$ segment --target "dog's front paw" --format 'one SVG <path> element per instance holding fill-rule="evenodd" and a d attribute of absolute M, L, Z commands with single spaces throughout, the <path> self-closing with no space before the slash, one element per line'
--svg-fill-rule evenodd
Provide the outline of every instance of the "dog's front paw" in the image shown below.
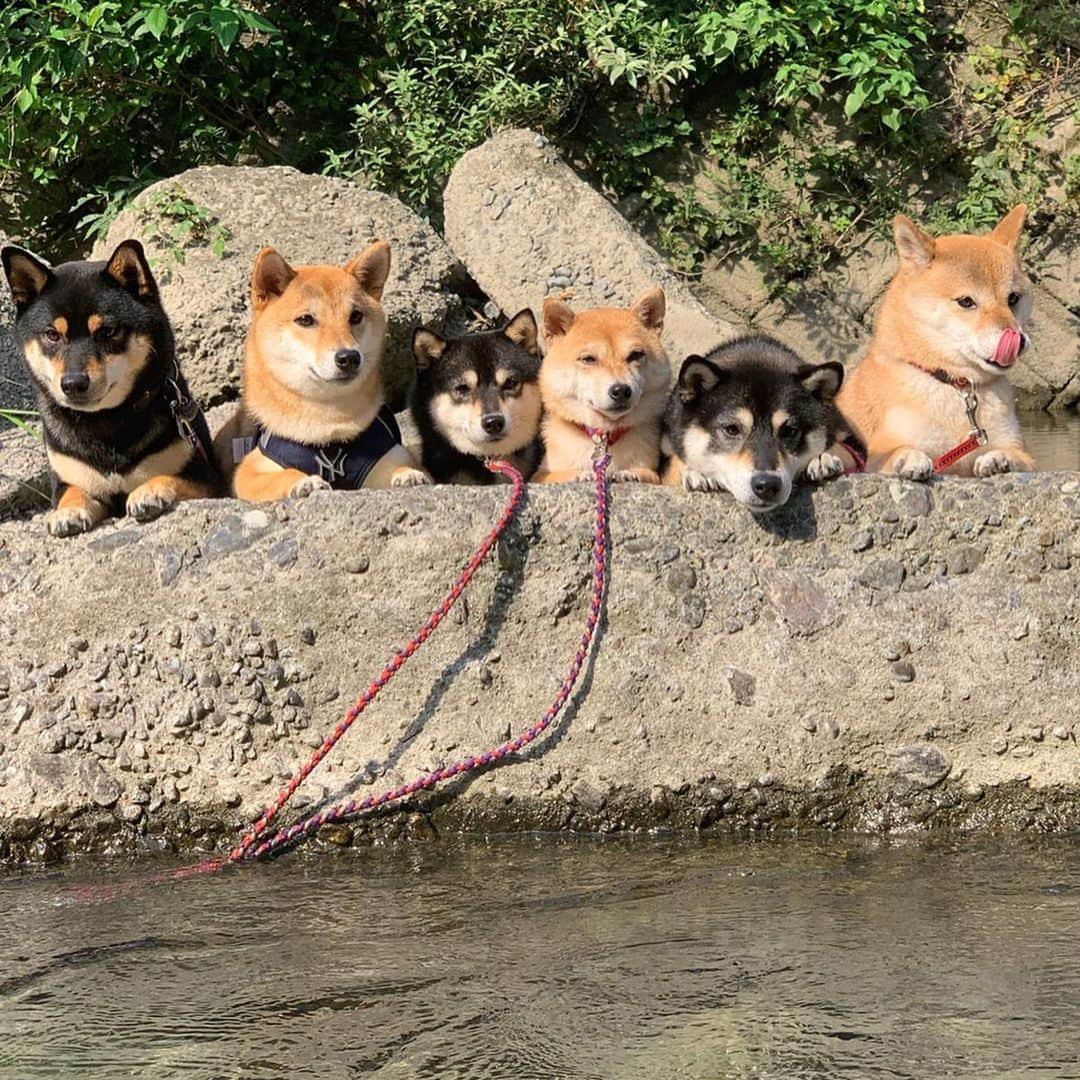
<path fill-rule="evenodd" d="M 703 473 L 689 469 L 684 469 L 683 476 L 683 487 L 689 491 L 718 491 L 723 489 L 719 481 Z"/>
<path fill-rule="evenodd" d="M 902 478 L 919 481 L 929 480 L 933 473 L 933 461 L 928 455 L 921 451 L 914 449 L 908 449 L 895 454 L 891 463 L 892 471 Z"/>
<path fill-rule="evenodd" d="M 1023 471 L 1024 464 L 1011 458 L 1004 450 L 993 450 L 984 453 L 975 459 L 973 467 L 974 475 L 980 478 L 1017 471 Z"/>
<path fill-rule="evenodd" d="M 307 475 L 292 485 L 287 497 L 298 498 L 304 498 L 317 491 L 330 490 L 332 485 L 320 476 L 314 475 Z"/>
<path fill-rule="evenodd" d="M 611 482 L 631 482 L 653 484 L 660 484 L 660 477 L 655 470 L 644 468 L 616 470 L 610 476 Z"/>
<path fill-rule="evenodd" d="M 97 519 L 87 507 L 61 507 L 50 512 L 46 517 L 46 526 L 50 535 L 58 537 L 69 537 L 90 531 L 97 523 Z"/>
<path fill-rule="evenodd" d="M 391 487 L 405 487 L 431 484 L 431 479 L 427 473 L 420 469 L 413 467 L 403 467 L 395 470 L 391 478 Z"/>
<path fill-rule="evenodd" d="M 166 486 L 148 483 L 138 486 L 126 499 L 126 513 L 140 523 L 154 520 L 173 507 L 177 501 L 176 491 Z"/>
<path fill-rule="evenodd" d="M 841 458 L 826 451 L 811 460 L 806 467 L 805 475 L 808 480 L 815 483 L 820 483 L 843 475 L 845 471 L 845 466 Z"/>

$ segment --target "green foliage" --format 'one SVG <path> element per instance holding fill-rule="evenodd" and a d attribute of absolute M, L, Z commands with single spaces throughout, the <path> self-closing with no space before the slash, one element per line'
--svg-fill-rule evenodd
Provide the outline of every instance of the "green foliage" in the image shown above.
<path fill-rule="evenodd" d="M 15 231 L 57 255 L 105 232 L 121 207 L 149 183 L 193 165 L 218 162 L 279 163 L 358 178 L 396 194 L 438 223 L 445 178 L 461 154 L 504 126 L 530 126 L 545 132 L 605 193 L 631 207 L 680 268 L 693 272 L 708 252 L 746 251 L 767 259 L 778 281 L 822 267 L 899 207 L 925 196 L 933 223 L 981 227 L 1019 196 L 1038 206 L 1055 183 L 1072 199 L 1080 185 L 1075 157 L 1056 164 L 1038 151 L 1049 118 L 1043 88 L 1055 48 L 1075 47 L 1075 0 L 1014 0 L 1007 7 L 1008 41 L 980 56 L 974 82 L 957 91 L 946 77 L 950 57 L 963 42 L 918 0 L 502 0 L 65 0 L 9 0 L 0 9 L 0 190 L 19 218 Z M 188 242 L 223 246 L 228 236 L 197 207 L 175 201 L 167 210 L 164 242 L 178 262 Z M 927 190 L 930 171 L 954 178 L 947 190 Z"/>
<path fill-rule="evenodd" d="M 2 407 L 0 407 L 0 421 L 16 427 L 37 441 L 42 441 L 41 429 L 32 422 L 38 415 L 37 411 Z"/>
<path fill-rule="evenodd" d="M 144 207 L 143 216 L 147 239 L 164 249 L 171 263 L 182 266 L 186 260 L 185 249 L 190 246 L 209 246 L 216 257 L 221 257 L 231 235 L 227 227 L 221 224 L 209 209 L 194 202 L 177 183 L 163 188 Z M 169 273 L 169 266 L 154 268 Z"/>

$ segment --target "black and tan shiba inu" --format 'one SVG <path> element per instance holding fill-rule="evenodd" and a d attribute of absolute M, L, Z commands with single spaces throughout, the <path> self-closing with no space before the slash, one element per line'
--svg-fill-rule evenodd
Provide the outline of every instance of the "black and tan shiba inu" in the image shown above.
<path fill-rule="evenodd" d="M 485 458 L 509 459 L 527 479 L 536 468 L 540 457 L 539 431 L 541 407 L 538 379 L 540 363 L 536 320 L 527 308 L 513 317 L 504 329 L 469 334 L 448 340 L 427 329 L 417 329 L 412 342 L 418 374 L 409 407 L 422 439 L 422 465 L 437 482 L 492 483 L 496 477 L 482 464 Z"/>
<path fill-rule="evenodd" d="M 815 481 L 839 474 L 843 466 L 827 449 L 847 433 L 841 417 L 833 402 L 843 380 L 843 367 L 837 363 L 806 365 L 794 352 L 768 336 L 752 335 L 727 342 L 703 357 L 695 355 L 686 358 L 668 404 L 663 447 L 669 456 L 663 482 L 693 490 L 726 490 L 753 512 L 769 511 L 787 502 L 795 480 L 804 474 Z"/>
<path fill-rule="evenodd" d="M 543 320 L 547 351 L 541 367 L 540 388 L 545 413 L 542 428 L 545 455 L 535 478 L 538 482 L 557 483 L 591 477 L 590 460 L 594 450 L 593 433 L 604 433 L 611 455 L 611 480 L 659 483 L 661 425 L 670 379 L 670 365 L 660 337 L 666 309 L 665 293 L 658 287 L 643 293 L 629 308 L 598 308 L 576 313 L 563 301 L 549 297 L 543 305 Z"/>
<path fill-rule="evenodd" d="M 16 336 L 35 389 L 52 480 L 52 509 L 46 524 L 53 535 L 66 536 L 88 531 L 108 516 L 125 512 L 139 521 L 153 519 L 180 500 L 214 496 L 220 485 L 204 417 L 191 397 L 176 362 L 173 335 L 143 249 L 136 240 L 126 240 L 104 261 L 67 263 L 51 268 L 21 248 L 5 247 L 0 257 L 17 306 Z"/>
<path fill-rule="evenodd" d="M 318 489 L 382 488 L 429 482 L 404 446 L 393 414 L 386 408 L 380 370 L 386 337 L 386 316 L 380 302 L 390 266 L 390 246 L 379 240 L 343 267 L 322 265 L 292 267 L 272 247 L 261 251 L 254 265 L 251 292 L 254 319 L 247 338 L 241 408 L 215 439 L 220 458 L 239 461 L 232 482 L 236 495 L 254 502 L 307 495 Z"/>

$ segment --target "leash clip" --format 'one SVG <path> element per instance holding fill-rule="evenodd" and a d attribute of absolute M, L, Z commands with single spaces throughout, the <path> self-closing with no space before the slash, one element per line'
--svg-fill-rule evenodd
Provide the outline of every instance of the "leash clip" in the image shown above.
<path fill-rule="evenodd" d="M 169 404 L 171 413 L 179 433 L 194 449 L 199 447 L 199 439 L 194 422 L 198 416 L 200 411 L 196 402 L 182 392 L 178 384 L 174 380 L 168 379 L 175 395 Z"/>
<path fill-rule="evenodd" d="M 979 402 L 977 392 L 974 384 L 970 383 L 961 391 L 970 428 L 969 437 L 975 438 L 980 446 L 985 445 L 988 441 L 987 433 L 979 424 L 977 418 L 977 411 Z"/>
<path fill-rule="evenodd" d="M 594 430 L 591 435 L 593 446 L 592 458 L 591 459 L 594 463 L 598 462 L 608 453 L 608 438 L 606 433 L 600 430 Z"/>

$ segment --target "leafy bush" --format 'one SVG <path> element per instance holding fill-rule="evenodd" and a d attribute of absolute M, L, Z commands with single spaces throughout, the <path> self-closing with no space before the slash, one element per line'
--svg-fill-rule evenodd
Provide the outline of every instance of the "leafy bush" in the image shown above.
<path fill-rule="evenodd" d="M 981 102 L 968 92 L 942 106 L 942 70 L 956 36 L 936 26 L 921 0 L 718 0 L 704 4 L 679 0 L 287 0 L 9 0 L 0 10 L 0 101 L 9 120 L 0 130 L 0 194 L 19 219 L 15 230 L 49 250 L 75 248 L 107 227 L 121 205 L 152 181 L 199 163 L 274 162 L 364 179 L 403 198 L 438 223 L 442 187 L 457 157 L 501 127 L 528 125 L 542 130 L 611 197 L 641 209 L 641 219 L 680 266 L 692 271 L 707 251 L 747 250 L 770 259 L 780 280 L 818 267 L 919 190 L 928 168 L 956 176 L 955 186 L 935 199 L 937 216 L 967 223 L 988 221 L 1019 193 L 1037 201 L 1051 178 L 1032 166 L 1034 84 L 1046 65 L 1031 35 L 1063 41 L 1074 28 L 1073 0 L 1015 0 L 1008 9 L 1018 47 L 986 62 L 1021 65 L 1023 79 L 1002 84 Z M 1026 106 L 1018 111 L 1011 86 L 1023 83 Z M 970 111 L 983 118 L 975 132 L 961 114 Z M 1067 167 L 1067 190 L 1076 191 L 1075 164 Z"/>

